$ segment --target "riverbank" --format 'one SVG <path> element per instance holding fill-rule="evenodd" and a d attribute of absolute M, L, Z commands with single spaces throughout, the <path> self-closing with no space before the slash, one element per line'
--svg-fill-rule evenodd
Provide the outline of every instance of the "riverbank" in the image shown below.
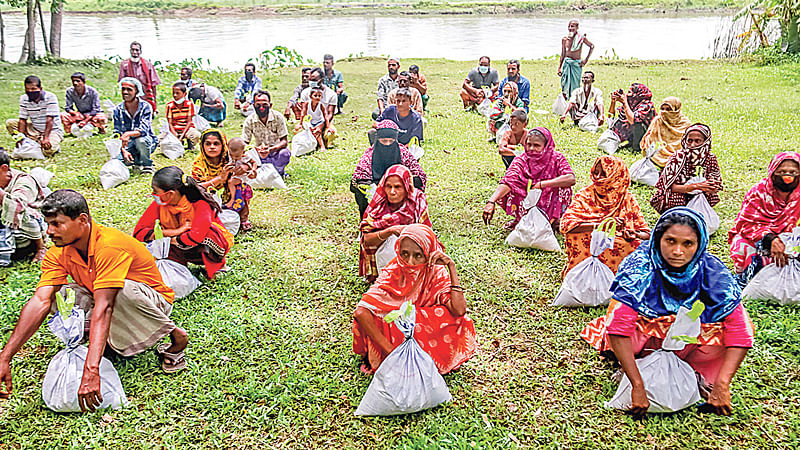
<path fill-rule="evenodd" d="M 756 343 L 731 385 L 734 411 L 730 418 L 701 414 L 694 409 L 639 421 L 601 406 L 614 394 L 613 370 L 577 336 L 586 322 L 604 313 L 605 308 L 557 309 L 548 306 L 559 287 L 564 254 L 514 249 L 503 244 L 505 215 L 499 211 L 492 226 L 484 226 L 479 215 L 504 170 L 496 149 L 488 142 L 483 118 L 463 111 L 456 93 L 472 61 L 408 58 L 402 64 L 418 64 L 427 77 L 431 98 L 423 166 L 429 176 L 427 193 L 433 225 L 457 265 L 480 340 L 478 354 L 455 373 L 444 377 L 455 399 L 452 404 L 409 416 L 363 419 L 352 416 L 371 379 L 359 373 L 359 359 L 351 353 L 352 310 L 367 286 L 358 277 L 357 209 L 348 188 L 352 169 L 366 146 L 376 80 L 386 71 L 383 59 L 339 60 L 350 99 L 334 122 L 342 135 L 334 148 L 292 160 L 286 191 L 257 191 L 251 205 L 254 232 L 238 237 L 227 264 L 232 269 L 175 304 L 172 319 L 189 333 L 188 370 L 175 375 L 164 375 L 152 351 L 114 363 L 132 405 L 120 411 L 57 415 L 43 408 L 41 382 L 51 358 L 62 346 L 44 326 L 13 361 L 14 397 L 0 403 L 0 448 L 434 448 L 797 448 L 800 414 L 800 309 L 750 301 L 746 305 L 756 329 Z M 721 164 L 725 187 L 718 207 L 723 226 L 711 239 L 711 251 L 728 263 L 726 237 L 746 191 L 762 177 L 769 160 L 778 149 L 799 149 L 800 64 L 763 67 L 726 61 L 592 61 L 588 64 L 604 93 L 636 81 L 648 84 L 657 99 L 677 94 L 690 120 L 708 123 L 714 132 L 714 151 Z M 49 161 L 14 163 L 16 167 L 44 166 L 57 173 L 50 187 L 76 189 L 87 196 L 95 221 L 129 232 L 151 199 L 149 178 L 140 175 L 110 192 L 101 189 L 97 174 L 107 155 L 99 136 L 86 141 L 64 140 L 61 153 Z M 119 101 L 115 65 L 94 61 L 37 66 L 0 64 L 0 118 L 15 117 L 24 76 L 34 73 L 62 100 L 71 72 L 82 71 L 103 96 Z M 555 116 L 531 114 L 531 125 L 548 127 L 578 176 L 577 188 L 587 185 L 598 137 L 559 123 Z M 38 278 L 38 267 L 20 264 L 0 272 L 0 345 L 4 344 Z M 531 80 L 531 109 L 549 109 L 558 87 L 554 61 L 522 61 L 523 74 Z M 275 108 L 282 111 L 299 77 L 298 69 L 284 69 L 269 87 Z M 240 134 L 242 119 L 232 108 L 232 84 L 239 73 L 229 73 L 225 93 L 231 111 L 223 130 L 230 137 Z M 657 217 L 648 202 L 652 189 L 637 185 L 631 189 L 651 226 Z M 157 168 L 173 164 L 189 169 L 196 151 L 174 162 L 156 154 Z M 629 165 L 640 157 L 624 151 L 619 154 Z M 166 84 L 178 78 L 178 73 L 160 73 Z M 11 139 L 3 130 L 0 145 L 10 148 Z"/>
<path fill-rule="evenodd" d="M 422 0 L 401 2 L 385 1 L 376 2 L 354 1 L 343 1 L 321 4 L 317 2 L 287 2 L 267 0 L 72 0 L 66 3 L 66 10 L 72 12 L 101 13 L 123 12 L 137 14 L 208 14 L 231 15 L 253 14 L 268 15 L 293 14 L 316 15 L 369 15 L 389 13 L 407 15 L 524 15 L 529 14 L 580 15 L 641 13 L 645 14 L 730 12 L 739 9 L 746 3 L 742 0 L 590 0 L 500 1 L 463 1 L 447 2 Z"/>

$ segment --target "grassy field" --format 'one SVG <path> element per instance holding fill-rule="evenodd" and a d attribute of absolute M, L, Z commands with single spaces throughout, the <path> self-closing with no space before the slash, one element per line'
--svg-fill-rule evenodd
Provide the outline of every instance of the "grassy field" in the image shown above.
<path fill-rule="evenodd" d="M 461 370 L 445 377 L 455 399 L 451 404 L 411 416 L 361 419 L 352 415 L 370 380 L 358 371 L 358 358 L 351 353 L 351 312 L 367 286 L 357 275 L 357 209 L 347 188 L 353 168 L 366 145 L 376 82 L 386 68 L 382 59 L 339 61 L 351 99 L 335 122 L 343 135 L 334 148 L 292 161 L 287 191 L 257 192 L 251 206 L 255 231 L 238 238 L 228 260 L 232 270 L 176 304 L 172 316 L 190 335 L 188 370 L 176 375 L 163 375 L 153 352 L 115 363 L 132 405 L 120 411 L 58 416 L 43 407 L 40 385 L 48 363 L 61 346 L 44 326 L 12 361 L 16 395 L 0 404 L 0 448 L 251 448 L 255 447 L 454 448 L 495 447 L 598 448 L 797 448 L 800 442 L 800 309 L 749 301 L 746 305 L 757 329 L 756 344 L 732 384 L 734 415 L 727 417 L 701 415 L 692 410 L 638 421 L 601 406 L 615 391 L 610 368 L 577 336 L 585 323 L 604 312 L 603 308 L 567 310 L 547 306 L 559 287 L 564 254 L 510 248 L 504 244 L 504 216 L 500 211 L 490 227 L 482 225 L 480 211 L 504 171 L 501 159 L 487 141 L 484 123 L 477 114 L 463 112 L 456 92 L 472 62 L 414 59 L 428 78 L 431 96 L 423 166 L 428 174 L 428 196 L 434 228 L 457 264 L 479 337 L 480 351 Z M 711 125 L 725 184 L 719 207 L 723 227 L 712 237 L 712 251 L 728 262 L 726 236 L 747 189 L 763 177 L 767 163 L 775 152 L 800 148 L 800 65 L 760 66 L 719 61 L 635 62 L 589 63 L 604 93 L 638 80 L 651 87 L 657 99 L 673 94 L 681 98 L 688 117 Z M 102 191 L 97 174 L 106 156 L 100 137 L 83 143 L 68 138 L 59 155 L 45 162 L 14 163 L 26 169 L 40 164 L 57 173 L 52 188 L 74 188 L 87 195 L 96 221 L 130 232 L 150 200 L 149 180 L 141 176 L 111 191 Z M 73 70 L 82 70 L 103 95 L 119 100 L 115 68 L 107 64 L 76 62 L 50 66 L 0 65 L 0 117 L 14 117 L 24 76 L 36 72 L 60 98 Z M 577 174 L 579 188 L 588 184 L 588 172 L 597 155 L 596 136 L 559 124 L 555 116 L 531 114 L 531 125 L 548 126 Z M 38 277 L 38 267 L 21 264 L 0 271 L 0 342 L 5 342 Z M 549 109 L 559 87 L 554 61 L 522 62 L 522 72 L 532 81 L 531 109 Z M 286 69 L 271 88 L 276 107 L 281 109 L 300 76 L 296 69 Z M 651 226 L 657 217 L 648 202 L 652 189 L 636 185 L 633 190 Z M 232 110 L 224 131 L 237 136 L 242 119 Z M 194 153 L 176 162 L 185 169 L 190 166 Z M 624 152 L 620 155 L 630 164 L 639 156 Z M 160 156 L 155 157 L 159 168 L 173 163 Z M 2 132 L 0 145 L 8 147 L 12 140 Z M 162 74 L 163 81 L 177 79 L 177 74 Z"/>
<path fill-rule="evenodd" d="M 374 0 L 337 0 L 333 1 L 313 0 L 71 0 L 65 4 L 68 11 L 103 11 L 150 12 L 189 9 L 234 11 L 263 10 L 275 13 L 358 14 L 393 11 L 402 14 L 502 14 L 559 13 L 582 14 L 643 11 L 650 12 L 737 9 L 746 4 L 743 0 L 540 0 L 536 1 L 458 0 L 449 1 L 431 0 L 386 1 Z"/>

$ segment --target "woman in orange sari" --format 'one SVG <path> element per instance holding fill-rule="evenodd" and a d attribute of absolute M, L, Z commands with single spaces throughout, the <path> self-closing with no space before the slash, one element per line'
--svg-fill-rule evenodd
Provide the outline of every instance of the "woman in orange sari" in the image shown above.
<path fill-rule="evenodd" d="M 568 261 L 562 272 L 562 278 L 576 265 L 590 255 L 591 234 L 596 225 L 610 217 L 617 221 L 617 233 L 613 247 L 600 254 L 598 258 L 615 272 L 624 258 L 638 247 L 642 240 L 649 239 L 650 231 L 637 202 L 629 190 L 630 178 L 628 168 L 624 161 L 618 157 L 606 155 L 598 158 L 594 164 L 591 173 L 592 184 L 578 192 L 561 219 L 560 230 L 565 237 L 565 245 Z"/>
<path fill-rule="evenodd" d="M 363 296 L 354 313 L 353 336 L 353 351 L 365 358 L 360 370 L 366 373 L 373 373 L 389 353 L 404 341 L 404 336 L 394 324 L 386 323 L 382 318 L 388 313 L 399 308 L 406 301 L 412 301 L 417 310 L 414 336 L 421 348 L 432 357 L 440 373 L 444 374 L 455 370 L 475 354 L 477 346 L 474 324 L 466 314 L 466 301 L 453 260 L 443 252 L 437 237 L 429 226 L 422 224 L 406 225 L 396 243 L 397 257 L 382 270 L 377 280 Z"/>

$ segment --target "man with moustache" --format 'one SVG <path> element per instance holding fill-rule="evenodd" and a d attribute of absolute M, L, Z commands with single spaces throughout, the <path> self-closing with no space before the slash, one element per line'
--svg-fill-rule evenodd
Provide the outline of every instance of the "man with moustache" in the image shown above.
<path fill-rule="evenodd" d="M 78 402 L 83 411 L 93 411 L 103 402 L 99 366 L 107 344 L 114 351 L 124 356 L 131 356 L 142 352 L 169 335 L 171 342 L 162 344 L 157 347 L 162 363 L 162 369 L 169 374 L 186 368 L 184 351 L 188 342 L 187 333 L 176 326 L 169 317 L 175 292 L 166 286 L 152 256 L 143 244 L 127 234 L 92 221 L 86 199 L 74 190 L 61 189 L 49 195 L 40 206 L 48 226 L 47 233 L 54 245 L 48 250 L 42 263 L 42 272 L 34 295 L 22 309 L 19 320 L 0 355 L 0 398 L 8 398 L 12 393 L 12 375 L 10 364 L 13 357 L 39 328 L 49 314 L 57 313 L 56 293 L 66 286 L 76 293 L 75 305 L 84 310 L 90 319 L 89 344 L 78 394 Z"/>
<path fill-rule="evenodd" d="M 285 169 L 288 165 L 291 157 L 291 152 L 288 146 L 288 131 L 284 117 L 278 112 L 271 108 L 271 96 L 267 90 L 261 90 L 255 93 L 253 100 L 254 113 L 245 119 L 242 131 L 242 138 L 247 145 L 252 143 L 258 153 L 261 164 L 272 164 L 281 176 L 286 177 Z"/>

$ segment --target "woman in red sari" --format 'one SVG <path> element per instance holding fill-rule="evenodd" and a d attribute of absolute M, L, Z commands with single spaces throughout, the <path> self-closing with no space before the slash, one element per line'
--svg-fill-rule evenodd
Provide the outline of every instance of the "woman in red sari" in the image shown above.
<path fill-rule="evenodd" d="M 204 265 L 208 279 L 213 279 L 214 275 L 225 266 L 225 256 L 233 245 L 233 236 L 221 223 L 218 216 L 219 206 L 216 202 L 193 178 L 186 175 L 178 167 L 170 166 L 161 169 L 154 174 L 152 184 L 154 202 L 150 204 L 136 225 L 133 236 L 144 243 L 154 240 L 155 221 L 159 220 L 164 236 L 172 238 L 169 259 L 184 265 L 188 263 Z"/>
<path fill-rule="evenodd" d="M 422 224 L 412 224 L 405 227 L 399 237 L 395 247 L 398 256 L 381 272 L 377 280 L 363 296 L 354 313 L 353 336 L 353 352 L 365 357 L 361 369 L 366 373 L 373 373 L 393 349 L 403 342 L 405 338 L 395 325 L 386 322 L 382 319 L 387 313 L 398 309 L 406 301 L 411 300 L 417 309 L 414 337 L 422 349 L 432 357 L 440 373 L 448 373 L 458 368 L 475 354 L 477 346 L 474 324 L 466 314 L 466 301 L 453 260 L 443 252 L 436 236 L 429 226 Z"/>
<path fill-rule="evenodd" d="M 399 236 L 405 226 L 414 223 L 421 223 L 432 226 L 428 213 L 428 207 L 424 192 L 414 187 L 411 171 L 400 163 L 390 167 L 381 180 L 365 212 L 364 218 L 359 227 L 361 234 L 361 242 L 359 260 L 359 275 L 363 276 L 371 283 L 378 277 L 378 269 L 375 256 L 378 249 L 392 236 Z"/>

